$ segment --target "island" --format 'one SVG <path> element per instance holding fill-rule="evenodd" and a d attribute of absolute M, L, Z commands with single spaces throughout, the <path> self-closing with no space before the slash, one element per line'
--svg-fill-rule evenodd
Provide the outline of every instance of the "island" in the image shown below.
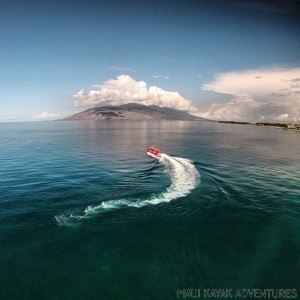
<path fill-rule="evenodd" d="M 66 121 L 81 120 L 94 120 L 98 121 L 107 120 L 133 120 L 138 121 L 161 120 L 173 120 L 196 121 L 210 121 L 210 120 L 192 115 L 187 112 L 179 110 L 164 107 L 160 107 L 156 105 L 149 105 L 149 106 L 133 103 L 115 106 L 108 106 L 94 107 L 62 119 L 62 120 Z"/>

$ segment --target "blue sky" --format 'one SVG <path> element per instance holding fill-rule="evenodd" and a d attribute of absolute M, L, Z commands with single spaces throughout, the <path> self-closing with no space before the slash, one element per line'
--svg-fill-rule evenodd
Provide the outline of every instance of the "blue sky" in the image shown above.
<path fill-rule="evenodd" d="M 235 91 L 223 90 L 216 86 L 220 74 L 227 80 L 231 71 L 242 75 L 254 69 L 257 73 L 285 75 L 279 80 L 293 80 L 298 78 L 298 69 L 300 65 L 300 31 L 299 4 L 290 1 L 279 7 L 271 1 L 265 1 L 258 4 L 251 1 L 228 1 L 0 1 L 0 117 L 4 120 L 15 117 L 9 120 L 28 120 L 45 112 L 51 117 L 68 115 L 84 109 L 74 105 L 74 94 L 83 88 L 90 90 L 92 84 L 101 84 L 122 74 L 128 75 L 137 82 L 145 81 L 148 86 L 156 86 L 164 90 L 179 92 L 182 97 L 191 101 L 193 106 L 199 108 L 203 115 L 212 103 L 223 103 L 227 106 L 233 94 L 241 102 L 241 96 Z M 292 113 L 282 110 L 273 113 L 277 116 Z M 293 96 L 291 100 L 283 96 L 294 105 L 298 99 Z M 232 114 L 225 114 L 223 118 L 232 118 Z M 247 96 L 254 97 L 251 92 L 247 92 Z M 286 72 L 293 71 L 293 76 Z M 298 90 L 293 91 L 297 96 Z"/>

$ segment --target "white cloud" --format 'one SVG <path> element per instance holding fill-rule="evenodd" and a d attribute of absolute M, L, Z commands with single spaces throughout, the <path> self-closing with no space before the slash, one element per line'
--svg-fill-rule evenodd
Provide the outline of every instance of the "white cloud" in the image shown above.
<path fill-rule="evenodd" d="M 171 57 L 166 56 L 162 56 L 158 58 L 162 61 L 166 61 L 173 62 L 177 60 Z"/>
<path fill-rule="evenodd" d="M 58 115 L 60 114 L 50 113 L 49 113 L 45 111 L 44 110 L 41 114 L 30 117 L 33 119 L 40 120 L 54 119 L 60 116 Z"/>
<path fill-rule="evenodd" d="M 198 115 L 204 117 L 213 119 L 232 120 L 269 121 L 289 121 L 300 122 L 300 68 L 277 68 L 275 69 L 261 69 L 236 72 L 230 72 L 216 75 L 213 81 L 202 86 L 202 90 L 213 91 L 219 93 L 232 95 L 232 99 L 228 102 L 208 104 L 206 107 L 203 107 Z"/>
<path fill-rule="evenodd" d="M 132 69 L 127 67 L 121 67 L 115 66 L 110 68 L 112 70 L 113 70 L 125 72 L 136 72 Z"/>
<path fill-rule="evenodd" d="M 195 110 L 190 101 L 184 98 L 177 92 L 164 90 L 156 86 L 147 86 L 146 82 L 142 81 L 137 81 L 127 75 L 121 75 L 113 79 L 108 80 L 100 85 L 92 85 L 96 89 L 85 92 L 83 88 L 77 93 L 73 95 L 75 106 L 84 106 L 107 105 L 120 105 L 134 102 L 146 105 L 155 105 L 189 111 L 193 111 Z"/>
<path fill-rule="evenodd" d="M 16 119 L 16 116 L 1 116 L 0 119 L 3 120 L 11 120 Z"/>
<path fill-rule="evenodd" d="M 168 79 L 166 80 L 170 79 L 170 76 L 169 76 L 158 74 L 150 76 L 153 78 L 160 79 Z"/>

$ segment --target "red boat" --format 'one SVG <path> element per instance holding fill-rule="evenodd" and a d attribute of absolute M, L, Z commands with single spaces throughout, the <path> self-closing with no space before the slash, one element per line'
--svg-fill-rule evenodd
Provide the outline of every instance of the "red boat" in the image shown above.
<path fill-rule="evenodd" d="M 161 152 L 158 148 L 154 147 L 148 147 L 146 151 L 148 155 L 153 157 L 156 158 L 160 158 L 161 156 Z"/>

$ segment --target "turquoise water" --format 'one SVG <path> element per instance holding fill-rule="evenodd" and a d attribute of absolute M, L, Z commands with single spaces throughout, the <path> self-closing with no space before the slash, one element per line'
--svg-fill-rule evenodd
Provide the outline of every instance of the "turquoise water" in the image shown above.
<path fill-rule="evenodd" d="M 200 122 L 81 122 L 20 123 L 0 124 L 0 299 L 176 299 L 176 289 L 200 288 L 299 288 L 300 234 L 299 202 L 300 170 L 300 133 L 273 128 Z M 148 145 L 158 145 L 166 155 L 159 161 L 147 156 L 144 151 Z"/>

